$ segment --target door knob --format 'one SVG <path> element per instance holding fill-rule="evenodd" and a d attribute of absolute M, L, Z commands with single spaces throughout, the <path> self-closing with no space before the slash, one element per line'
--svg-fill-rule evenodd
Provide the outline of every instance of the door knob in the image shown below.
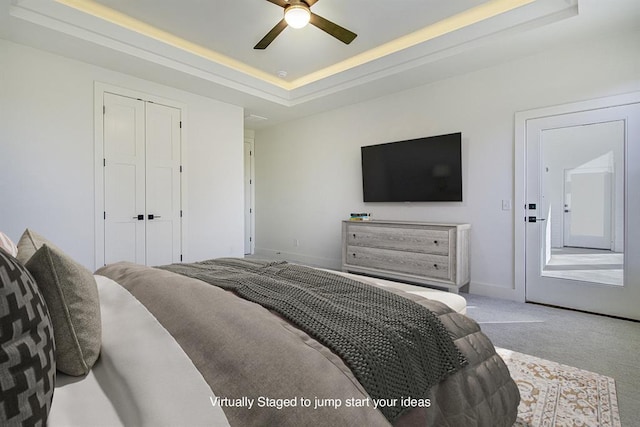
<path fill-rule="evenodd" d="M 151 220 L 159 218 L 161 218 L 161 216 L 160 215 L 148 214 L 148 219 Z"/>

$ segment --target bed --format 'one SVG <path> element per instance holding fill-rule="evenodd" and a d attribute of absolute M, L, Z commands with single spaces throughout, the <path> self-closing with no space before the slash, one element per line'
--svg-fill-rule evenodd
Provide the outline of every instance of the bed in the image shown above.
<path fill-rule="evenodd" d="M 85 374 L 71 376 L 58 371 L 48 418 L 48 426 L 273 426 L 315 425 L 320 426 L 511 426 L 516 421 L 519 392 L 504 363 L 478 325 L 464 314 L 464 300 L 456 295 L 398 283 L 284 263 L 258 260 L 224 259 L 204 262 L 222 262 L 224 267 L 213 280 L 230 283 L 252 281 L 250 274 L 263 275 L 264 268 L 278 271 L 277 275 L 294 273 L 339 284 L 355 281 L 361 286 L 392 295 L 428 311 L 444 329 L 460 357 L 459 364 L 421 394 L 389 395 L 372 392 L 370 384 L 380 380 L 362 377 L 363 369 L 353 362 L 353 356 L 338 349 L 317 330 L 306 331 L 290 315 L 240 297 L 238 291 L 210 284 L 181 271 L 184 265 L 155 268 L 129 263 L 116 263 L 99 269 L 92 278 L 99 294 L 100 354 Z M 229 278 L 228 267 L 248 263 L 251 271 Z M 434 359 L 400 361 L 400 367 L 439 364 Z M 382 371 L 386 388 L 394 377 Z M 440 297 L 455 308 L 425 296 Z"/>

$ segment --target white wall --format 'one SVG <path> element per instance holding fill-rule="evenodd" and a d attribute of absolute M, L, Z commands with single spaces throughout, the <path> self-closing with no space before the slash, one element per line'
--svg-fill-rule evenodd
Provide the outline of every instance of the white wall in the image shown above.
<path fill-rule="evenodd" d="M 94 82 L 98 81 L 176 101 L 186 106 L 185 134 L 186 142 L 185 176 L 187 180 L 186 247 L 182 249 L 187 260 L 197 260 L 219 256 L 242 256 L 243 249 L 243 112 L 241 108 L 143 80 L 6 41 L 0 39 L 0 229 L 16 241 L 27 226 L 45 236 L 87 267 L 94 269 Z"/>
<path fill-rule="evenodd" d="M 514 211 L 503 211 L 501 201 L 514 199 L 514 113 L 518 111 L 640 90 L 640 33 L 615 36 L 578 45 L 564 47 L 403 92 L 256 132 L 256 253 L 338 269 L 340 262 L 341 222 L 351 212 L 372 212 L 375 219 L 387 219 L 460 222 L 471 222 L 471 292 L 493 295 L 513 294 L 501 291 L 514 288 Z M 366 204 L 362 203 L 360 146 L 459 131 L 463 132 L 463 203 Z"/>

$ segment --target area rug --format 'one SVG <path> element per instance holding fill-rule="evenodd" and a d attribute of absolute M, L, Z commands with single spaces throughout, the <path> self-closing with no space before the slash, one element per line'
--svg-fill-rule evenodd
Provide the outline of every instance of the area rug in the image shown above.
<path fill-rule="evenodd" d="M 518 410 L 518 418 L 513 427 L 571 427 L 575 426 L 594 427 L 621 427 L 614 379 L 606 376 L 532 356 L 500 348 L 495 349 L 504 360 L 513 378 L 517 384 L 521 395 L 521 400 Z"/>

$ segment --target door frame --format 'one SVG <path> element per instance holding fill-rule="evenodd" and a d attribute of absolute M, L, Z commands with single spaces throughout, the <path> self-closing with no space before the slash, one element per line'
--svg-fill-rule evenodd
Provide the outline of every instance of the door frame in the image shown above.
<path fill-rule="evenodd" d="M 526 301 L 526 283 L 526 225 L 525 218 L 527 214 L 525 207 L 526 185 L 526 161 L 527 121 L 548 117 L 589 111 L 632 104 L 640 103 L 640 91 L 630 93 L 571 103 L 523 111 L 515 114 L 514 178 L 514 299 L 522 302 Z M 626 231 L 629 218 L 627 212 L 628 206 L 625 205 L 625 222 L 624 226 Z M 627 244 L 627 239 L 625 239 L 625 247 Z"/>
<path fill-rule="evenodd" d="M 251 154 L 248 160 L 249 166 L 249 170 L 244 171 L 246 179 L 247 172 L 249 174 L 249 178 L 251 183 L 249 187 L 245 187 L 245 200 L 249 199 L 249 202 L 251 211 L 247 213 L 247 207 L 244 208 L 245 216 L 245 231 L 249 229 L 248 236 L 245 234 L 245 255 L 249 254 L 252 255 L 255 253 L 255 131 L 245 129 L 244 134 L 244 144 L 248 144 Z M 246 251 L 247 239 L 249 239 L 249 252 Z M 245 158 L 245 165 L 247 163 Z"/>
<path fill-rule="evenodd" d="M 121 96 L 138 99 L 168 106 L 181 110 L 182 131 L 181 136 L 181 160 L 183 171 L 181 175 L 181 204 L 183 215 L 181 222 L 181 243 L 183 259 L 188 259 L 187 248 L 188 215 L 183 213 L 187 211 L 187 184 L 188 168 L 186 155 L 188 122 L 186 104 L 180 102 L 155 95 L 102 82 L 94 81 L 94 241 L 95 261 L 94 270 L 103 266 L 105 257 L 104 250 L 104 185 L 103 162 L 104 143 L 103 136 L 104 117 L 103 112 L 103 101 L 105 92 Z"/>

